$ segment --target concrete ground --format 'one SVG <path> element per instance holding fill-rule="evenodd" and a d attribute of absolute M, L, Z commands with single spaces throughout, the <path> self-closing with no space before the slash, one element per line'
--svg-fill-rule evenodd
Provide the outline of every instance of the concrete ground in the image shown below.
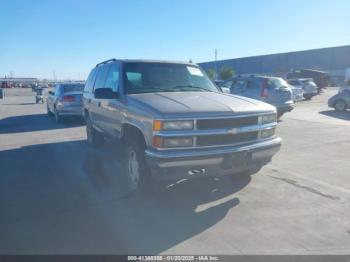
<path fill-rule="evenodd" d="M 9 95 L 0 101 L 0 254 L 154 254 L 158 253 L 175 254 L 350 254 L 350 248 L 350 112 L 338 113 L 327 107 L 326 100 L 337 90 L 331 89 L 312 100 L 298 103 L 294 111 L 285 115 L 279 124 L 278 133 L 284 140 L 282 149 L 269 165 L 253 176 L 234 176 L 181 182 L 170 187 L 163 186 L 157 193 L 140 196 L 131 196 L 126 193 L 119 175 L 121 167 L 119 159 L 120 149 L 107 147 L 98 151 L 90 150 L 86 142 L 85 129 L 82 122 L 72 119 L 63 124 L 58 124 L 46 114 L 45 104 L 33 104 L 35 98 L 29 93 L 16 96 Z"/>

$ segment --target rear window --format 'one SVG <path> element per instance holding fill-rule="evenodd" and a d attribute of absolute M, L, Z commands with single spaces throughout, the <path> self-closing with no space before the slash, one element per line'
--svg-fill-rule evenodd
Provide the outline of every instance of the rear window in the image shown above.
<path fill-rule="evenodd" d="M 307 85 L 316 86 L 316 84 L 311 80 L 304 80 L 303 83 Z"/>
<path fill-rule="evenodd" d="M 288 83 L 284 80 L 280 78 L 270 78 L 268 79 L 267 80 L 268 86 L 272 88 L 281 88 L 285 87 L 284 88 L 288 87 Z"/>
<path fill-rule="evenodd" d="M 64 93 L 71 92 L 82 92 L 84 88 L 84 84 L 68 84 L 70 85 L 64 84 L 66 85 L 62 85 L 62 89 Z"/>
<path fill-rule="evenodd" d="M 292 85 L 299 85 L 299 82 L 296 80 L 289 80 L 288 83 Z"/>

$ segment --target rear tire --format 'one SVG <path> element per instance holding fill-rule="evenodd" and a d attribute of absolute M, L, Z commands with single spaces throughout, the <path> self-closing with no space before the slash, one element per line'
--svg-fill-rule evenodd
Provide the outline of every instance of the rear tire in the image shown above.
<path fill-rule="evenodd" d="M 312 96 L 308 95 L 304 95 L 305 100 L 310 101 L 312 98 Z"/>
<path fill-rule="evenodd" d="M 55 114 L 54 112 L 55 120 L 57 123 L 61 123 L 62 121 L 62 117 L 57 110 L 56 108 L 55 110 Z"/>
<path fill-rule="evenodd" d="M 335 110 L 339 112 L 341 112 L 346 111 L 347 107 L 347 105 L 345 101 L 343 100 L 337 100 L 336 102 L 335 100 L 334 106 Z"/>
<path fill-rule="evenodd" d="M 103 145 L 104 144 L 104 140 L 103 135 L 102 135 L 97 131 L 93 128 L 91 120 L 89 116 L 86 116 L 86 126 L 87 140 L 90 145 L 96 148 L 97 148 Z"/>
<path fill-rule="evenodd" d="M 47 115 L 51 117 L 53 115 L 51 111 L 50 112 L 49 107 L 47 104 Z"/>

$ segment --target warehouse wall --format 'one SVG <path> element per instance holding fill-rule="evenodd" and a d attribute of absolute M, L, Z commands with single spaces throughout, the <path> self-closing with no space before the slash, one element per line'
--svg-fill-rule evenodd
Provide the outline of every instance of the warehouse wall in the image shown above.
<path fill-rule="evenodd" d="M 217 61 L 219 71 L 222 66 L 229 66 L 233 68 L 237 74 L 272 74 L 281 75 L 296 69 L 305 68 L 309 68 L 323 70 L 330 72 L 337 72 L 338 75 L 341 72 L 345 72 L 345 68 L 350 67 L 350 45 L 348 46 L 334 47 L 286 53 L 249 57 Z M 211 69 L 215 69 L 215 61 L 200 63 L 200 65 L 206 70 Z"/>

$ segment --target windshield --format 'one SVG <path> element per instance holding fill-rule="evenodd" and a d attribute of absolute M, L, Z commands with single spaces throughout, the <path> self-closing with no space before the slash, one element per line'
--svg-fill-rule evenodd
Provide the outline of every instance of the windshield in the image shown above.
<path fill-rule="evenodd" d="M 126 82 L 126 90 L 128 94 L 142 93 L 159 92 L 195 91 L 208 92 L 219 92 L 218 88 L 211 82 L 203 71 L 199 67 L 185 64 L 157 63 L 136 62 L 134 63 L 126 63 L 124 67 L 124 78 Z"/>
<path fill-rule="evenodd" d="M 84 87 L 84 84 L 64 84 L 66 85 L 62 85 L 63 91 L 64 93 L 71 92 L 82 92 Z"/>

